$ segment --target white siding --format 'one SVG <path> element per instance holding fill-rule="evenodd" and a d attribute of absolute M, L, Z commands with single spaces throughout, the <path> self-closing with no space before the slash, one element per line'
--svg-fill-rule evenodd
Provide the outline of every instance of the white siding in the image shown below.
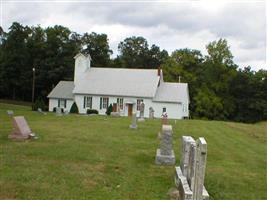
<path fill-rule="evenodd" d="M 58 99 L 51 99 L 50 97 L 49 102 L 49 111 L 52 112 L 53 112 L 53 108 L 58 106 Z"/>
<path fill-rule="evenodd" d="M 86 112 L 87 108 L 84 108 L 84 96 L 92 96 L 92 109 L 98 110 L 100 114 L 104 115 L 106 111 L 106 109 L 100 109 L 100 98 L 103 97 L 108 97 L 109 99 L 109 105 L 115 103 L 117 103 L 117 98 L 123 98 L 124 109 L 122 110 L 121 111 L 121 116 L 128 116 L 128 103 L 133 103 L 133 112 L 136 112 L 138 117 L 139 115 L 139 111 L 136 111 L 137 99 L 143 99 L 143 101 L 145 105 L 145 110 L 144 115 L 147 119 L 149 116 L 149 107 L 151 107 L 155 110 L 154 116 L 157 118 L 161 118 L 162 113 L 164 106 L 166 109 L 167 114 L 168 112 L 168 117 L 171 119 L 181 119 L 184 117 L 188 117 L 188 108 L 188 103 L 184 103 L 184 104 L 187 108 L 183 110 L 183 105 L 182 103 L 173 103 L 157 102 L 153 102 L 152 99 L 145 98 L 127 97 L 118 97 L 102 96 L 82 95 L 75 95 L 75 100 L 79 109 L 80 114 L 86 114 Z"/>
<path fill-rule="evenodd" d="M 52 112 L 53 112 L 53 108 L 56 107 L 58 107 L 58 99 L 50 98 L 49 101 L 49 111 Z M 64 106 L 60 106 L 65 110 L 70 111 L 71 107 L 73 103 L 73 100 L 67 99 L 66 103 L 66 107 L 65 109 Z"/>
<path fill-rule="evenodd" d="M 76 58 L 75 56 L 75 62 L 74 79 L 74 84 L 77 85 L 79 83 L 80 77 L 84 75 L 85 71 L 89 68 L 90 68 L 90 58 L 88 55 L 87 57 L 81 54 L 79 54 L 79 56 L 78 54 Z"/>

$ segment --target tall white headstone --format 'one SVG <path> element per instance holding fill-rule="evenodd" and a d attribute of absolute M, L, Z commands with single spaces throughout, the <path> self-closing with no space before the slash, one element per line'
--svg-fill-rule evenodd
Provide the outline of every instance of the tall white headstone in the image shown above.
<path fill-rule="evenodd" d="M 205 173 L 206 166 L 207 152 L 207 144 L 204 138 L 202 137 L 196 141 L 196 151 L 195 165 L 194 180 L 193 187 L 191 188 L 193 192 L 193 200 L 203 200 L 203 192 Z"/>
<path fill-rule="evenodd" d="M 176 167 L 176 171 L 175 182 L 181 195 L 180 196 L 180 200 L 209 200 L 209 195 L 204 186 L 205 170 L 206 166 L 207 152 L 207 144 L 204 138 L 202 137 L 195 141 L 192 137 L 188 136 L 182 136 L 182 143 L 181 156 L 180 167 Z"/>

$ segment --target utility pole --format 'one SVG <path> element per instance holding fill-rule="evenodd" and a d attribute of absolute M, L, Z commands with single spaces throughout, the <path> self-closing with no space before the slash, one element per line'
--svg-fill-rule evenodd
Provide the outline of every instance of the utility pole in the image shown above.
<path fill-rule="evenodd" d="M 35 68 L 34 67 L 32 69 L 33 73 L 33 77 L 32 81 L 33 79 L 32 84 L 32 110 L 34 110 L 34 99 L 35 85 Z"/>
<path fill-rule="evenodd" d="M 179 84 L 181 79 L 181 78 L 180 74 L 178 78 L 179 80 Z"/>

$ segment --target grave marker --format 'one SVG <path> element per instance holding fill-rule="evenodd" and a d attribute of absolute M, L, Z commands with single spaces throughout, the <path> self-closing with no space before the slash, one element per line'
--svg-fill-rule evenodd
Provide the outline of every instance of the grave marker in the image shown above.
<path fill-rule="evenodd" d="M 128 126 L 132 129 L 137 129 L 137 124 L 136 113 L 132 113 L 132 122 L 130 126 Z"/>
<path fill-rule="evenodd" d="M 62 109 L 60 107 L 56 107 L 56 116 L 62 116 Z"/>
<path fill-rule="evenodd" d="M 21 140 L 29 139 L 33 137 L 35 137 L 35 135 L 31 130 L 29 127 L 27 122 L 23 116 L 15 116 L 17 117 L 13 117 L 13 130 L 11 134 L 9 136 L 10 139 Z"/>
<path fill-rule="evenodd" d="M 43 112 L 41 108 L 39 108 L 38 107 L 37 112 L 41 114 L 46 115 L 48 113 Z"/>
<path fill-rule="evenodd" d="M 12 116 L 14 115 L 14 111 L 12 110 L 7 110 L 7 115 L 11 117 Z"/>
<path fill-rule="evenodd" d="M 145 104 L 142 102 L 141 101 L 140 108 L 140 119 L 139 117 L 138 121 L 145 121 L 144 116 Z"/>
<path fill-rule="evenodd" d="M 154 112 L 155 112 L 153 108 L 151 106 L 149 109 L 149 117 L 150 119 L 154 119 Z"/>
<path fill-rule="evenodd" d="M 163 125 L 162 128 L 161 141 L 160 145 L 160 149 L 157 149 L 155 163 L 158 165 L 171 165 L 175 164 L 175 157 L 174 152 L 172 148 L 172 126 L 170 125 Z"/>
<path fill-rule="evenodd" d="M 206 164 L 207 152 L 207 144 L 204 138 L 202 137 L 195 141 L 192 137 L 188 136 L 182 136 L 182 147 L 181 156 L 180 167 L 176 167 L 175 183 L 179 191 L 181 200 L 209 200 L 209 195 L 204 186 L 204 181 Z"/>
<path fill-rule="evenodd" d="M 168 123 L 168 114 L 166 112 L 162 114 L 162 125 L 167 125 Z"/>

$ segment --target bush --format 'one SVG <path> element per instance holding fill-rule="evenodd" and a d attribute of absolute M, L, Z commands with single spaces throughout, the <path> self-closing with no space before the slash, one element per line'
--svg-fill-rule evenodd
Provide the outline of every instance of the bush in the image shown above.
<path fill-rule="evenodd" d="M 53 110 L 53 112 L 56 112 L 57 107 L 54 107 Z M 64 109 L 62 108 L 61 107 L 61 112 L 64 113 Z"/>
<path fill-rule="evenodd" d="M 107 109 L 106 114 L 109 115 L 110 115 L 113 109 L 111 108 L 113 108 L 112 105 L 111 103 Z"/>
<path fill-rule="evenodd" d="M 40 98 L 36 98 L 38 99 L 34 102 L 33 109 L 33 110 L 37 111 L 38 108 L 40 108 L 44 111 L 47 110 L 47 107 L 42 99 L 43 98 L 38 97 Z"/>
<path fill-rule="evenodd" d="M 87 109 L 87 114 L 99 114 L 98 110 L 92 109 Z"/>
<path fill-rule="evenodd" d="M 79 113 L 79 112 L 76 102 L 74 102 L 71 107 L 70 112 L 71 113 Z"/>

